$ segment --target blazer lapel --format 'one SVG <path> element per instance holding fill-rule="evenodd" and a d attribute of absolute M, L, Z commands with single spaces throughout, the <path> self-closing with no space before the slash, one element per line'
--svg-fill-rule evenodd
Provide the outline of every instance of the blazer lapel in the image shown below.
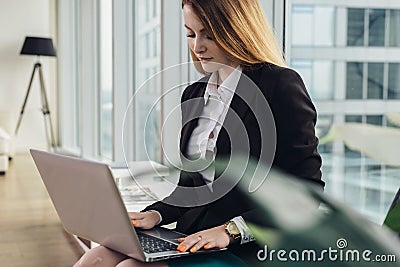
<path fill-rule="evenodd" d="M 191 94 L 183 105 L 182 112 L 182 125 L 180 143 L 180 149 L 182 154 L 186 154 L 186 151 L 189 140 L 194 129 L 198 124 L 198 119 L 204 107 L 204 98 L 203 98 L 210 75 L 208 75 L 199 80 L 197 86 L 191 90 Z M 238 116 L 241 121 L 249 110 L 249 106 L 254 102 L 255 94 L 251 90 L 257 89 L 253 81 L 258 80 L 259 72 L 260 67 L 253 70 L 243 72 L 240 78 L 228 112 L 224 122 L 224 125 L 237 121 L 236 117 Z"/>
<path fill-rule="evenodd" d="M 253 70 L 244 70 L 241 75 L 231 103 L 229 111 L 227 115 L 227 119 L 225 121 L 229 122 L 229 119 L 232 119 L 232 114 L 233 112 L 237 113 L 238 117 L 242 120 L 251 107 L 253 107 L 255 101 L 255 97 L 258 92 L 254 92 L 254 90 L 259 90 L 257 84 L 253 81 L 257 81 L 260 74 L 257 68 Z"/>
<path fill-rule="evenodd" d="M 229 140 L 237 140 L 235 137 L 240 130 L 243 126 L 245 117 L 248 112 L 251 111 L 250 107 L 254 108 L 255 99 L 256 95 L 253 90 L 257 90 L 257 87 L 253 81 L 255 73 L 246 71 L 244 71 L 240 78 L 224 122 L 223 125 L 224 125 L 223 130 L 228 132 L 225 134 L 219 135 L 217 142 L 217 151 L 227 151 L 221 146 L 229 146 Z"/>
<path fill-rule="evenodd" d="M 186 156 L 187 148 L 189 141 L 193 131 L 198 124 L 198 120 L 201 114 L 204 107 L 204 95 L 207 83 L 209 77 L 205 77 L 200 80 L 198 85 L 192 89 L 191 94 L 185 102 L 181 103 L 182 107 L 182 125 L 180 143 L 180 150 L 183 155 Z M 177 224 L 177 229 L 182 232 L 187 233 L 191 233 L 197 230 L 196 224 L 197 223 L 205 207 L 199 206 L 201 207 L 195 207 L 189 210 L 184 216 L 183 223 Z M 200 179 L 190 178 L 194 186 L 201 186 L 205 183 L 200 184 Z M 200 196 L 192 196 L 198 198 Z"/>
<path fill-rule="evenodd" d="M 204 95 L 207 84 L 207 81 L 200 81 L 196 88 L 192 88 L 192 94 L 185 102 L 181 103 L 182 107 L 182 125 L 180 143 L 180 150 L 183 155 L 186 155 L 187 146 L 194 128 L 198 125 L 198 119 L 201 114 L 204 107 Z"/>

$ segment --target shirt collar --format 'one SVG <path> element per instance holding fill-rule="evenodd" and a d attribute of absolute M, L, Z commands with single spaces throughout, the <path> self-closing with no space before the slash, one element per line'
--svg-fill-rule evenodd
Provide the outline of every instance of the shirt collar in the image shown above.
<path fill-rule="evenodd" d="M 206 105 L 210 96 L 215 96 L 226 104 L 228 105 L 234 94 L 239 81 L 240 77 L 242 73 L 242 69 L 239 65 L 222 83 L 217 89 L 217 85 L 219 76 L 217 71 L 212 73 L 208 82 L 204 96 L 204 102 Z"/>

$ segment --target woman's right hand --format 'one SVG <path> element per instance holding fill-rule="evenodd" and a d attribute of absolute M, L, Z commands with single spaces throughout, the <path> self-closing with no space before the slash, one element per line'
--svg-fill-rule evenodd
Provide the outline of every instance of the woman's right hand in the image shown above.
<path fill-rule="evenodd" d="M 154 211 L 147 211 L 145 212 L 129 212 L 129 215 L 132 221 L 133 226 L 139 228 L 145 229 L 145 230 L 153 228 L 160 220 L 160 217 L 158 213 Z"/>

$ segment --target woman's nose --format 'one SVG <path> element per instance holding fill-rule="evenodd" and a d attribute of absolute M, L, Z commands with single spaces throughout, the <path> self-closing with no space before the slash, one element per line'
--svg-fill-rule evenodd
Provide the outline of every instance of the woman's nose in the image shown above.
<path fill-rule="evenodd" d="M 206 48 L 206 47 L 202 39 L 203 38 L 195 38 L 194 45 L 193 49 L 196 54 L 198 53 L 202 53 L 205 52 Z"/>

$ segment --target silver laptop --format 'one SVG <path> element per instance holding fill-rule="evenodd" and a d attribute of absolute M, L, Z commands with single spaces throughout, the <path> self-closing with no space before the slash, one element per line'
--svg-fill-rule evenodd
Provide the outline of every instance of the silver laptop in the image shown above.
<path fill-rule="evenodd" d="M 32 149 L 30 151 L 52 201 L 65 229 L 70 233 L 97 243 L 141 261 L 148 262 L 194 254 L 189 252 L 178 252 L 176 248 L 178 244 L 177 239 L 185 235 L 162 227 L 157 227 L 151 230 L 142 230 L 134 228 L 108 165 L 104 164 Z M 199 250 L 195 254 L 218 251 L 219 250 Z"/>

